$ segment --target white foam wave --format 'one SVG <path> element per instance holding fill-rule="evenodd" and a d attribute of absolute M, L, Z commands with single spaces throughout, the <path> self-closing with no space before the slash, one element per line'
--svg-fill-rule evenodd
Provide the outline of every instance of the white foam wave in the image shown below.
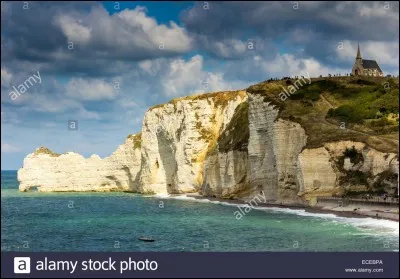
<path fill-rule="evenodd" d="M 316 213 L 308 212 L 304 209 L 296 209 L 273 207 L 257 207 L 256 209 L 262 210 L 273 211 L 282 213 L 293 214 L 300 216 L 307 217 L 322 218 L 329 221 L 343 223 L 348 224 L 361 229 L 373 230 L 376 232 L 384 232 L 399 235 L 399 223 L 395 221 L 388 220 L 382 219 L 375 219 L 370 217 L 360 218 L 344 217 L 340 216 L 330 213 Z"/>
<path fill-rule="evenodd" d="M 187 201 L 193 201 L 201 203 L 205 203 L 218 204 L 232 206 L 236 206 L 237 204 L 226 202 L 214 200 L 210 200 L 205 198 L 198 198 L 185 195 L 172 195 L 174 196 L 170 196 L 167 198 L 173 199 Z"/>
<path fill-rule="evenodd" d="M 162 198 L 167 198 L 171 196 L 168 194 L 154 194 L 156 195 L 152 195 L 151 197 Z"/>
<path fill-rule="evenodd" d="M 358 228 L 364 230 L 366 230 L 374 234 L 379 233 L 388 233 L 396 235 L 399 235 L 399 223 L 395 221 L 380 219 L 375 219 L 370 217 L 358 218 L 346 217 L 338 216 L 334 214 L 330 213 L 316 213 L 308 212 L 304 209 L 298 209 L 275 207 L 269 207 L 257 206 L 253 209 L 279 213 L 292 214 L 304 217 L 321 218 L 331 222 L 338 223 L 347 224 Z M 202 203 L 207 203 L 224 205 L 228 206 L 241 207 L 246 206 L 246 204 L 242 204 L 232 203 L 214 200 L 210 200 L 205 198 L 200 197 L 198 198 L 185 195 L 174 195 L 162 194 L 160 195 L 153 195 L 153 197 L 186 201 L 190 201 Z"/>
<path fill-rule="evenodd" d="M 166 199 L 172 199 L 186 201 L 192 201 L 200 203 L 205 203 L 218 204 L 230 206 L 237 206 L 238 204 L 214 200 L 210 200 L 205 198 L 200 197 L 198 198 L 190 196 L 184 195 L 180 195 L 160 194 L 156 194 L 151 196 L 152 197 Z"/>

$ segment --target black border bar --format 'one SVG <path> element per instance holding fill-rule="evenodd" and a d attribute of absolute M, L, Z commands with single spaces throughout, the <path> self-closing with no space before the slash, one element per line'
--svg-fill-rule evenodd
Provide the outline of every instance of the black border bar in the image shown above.
<path fill-rule="evenodd" d="M 1 278 L 138 278 L 399 278 L 399 252 L 394 252 L 248 252 L 1 252 Z M 71 274 L 69 270 L 49 271 L 36 271 L 38 261 L 44 262 L 46 257 L 48 265 L 51 261 L 71 261 L 77 263 L 75 271 Z M 83 264 L 85 260 L 88 267 L 88 260 L 103 262 L 103 261 L 115 261 L 115 271 L 82 271 Z M 30 257 L 31 267 L 30 274 L 14 274 L 14 257 Z M 143 264 L 139 265 L 140 261 L 157 262 L 157 269 L 151 271 L 149 265 L 143 270 L 127 270 L 120 274 L 121 261 L 125 265 L 131 260 L 131 269 L 137 264 L 137 268 L 143 268 Z M 156 264 L 153 263 L 151 268 L 155 268 Z"/>

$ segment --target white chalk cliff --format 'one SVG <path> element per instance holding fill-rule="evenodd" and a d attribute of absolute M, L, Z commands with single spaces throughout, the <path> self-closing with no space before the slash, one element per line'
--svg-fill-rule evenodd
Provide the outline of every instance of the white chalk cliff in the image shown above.
<path fill-rule="evenodd" d="M 263 190 L 268 201 L 274 203 L 298 204 L 310 201 L 316 196 L 329 196 L 341 193 L 345 190 L 352 191 L 362 191 L 370 187 L 382 187 L 389 192 L 393 191 L 394 177 L 398 175 L 398 154 L 379 152 L 360 142 L 343 141 L 329 142 L 318 148 L 307 148 L 307 134 L 300 124 L 279 118 L 279 109 L 265 100 L 262 96 L 244 91 L 231 91 L 185 97 L 149 109 L 145 115 L 141 133 L 130 137 L 109 157 L 102 159 L 96 155 L 86 159 L 77 153 L 56 154 L 45 148 L 40 148 L 25 158 L 23 166 L 18 172 L 19 188 L 21 192 L 35 188 L 39 191 L 127 191 L 141 193 L 198 193 L 202 195 L 223 198 L 248 199 Z M 349 157 L 343 154 L 354 146 L 357 157 Z M 363 184 L 354 179 L 354 175 L 362 178 Z"/>
<path fill-rule="evenodd" d="M 129 136 L 123 144 L 109 157 L 102 159 L 97 155 L 93 155 L 89 158 L 85 159 L 82 155 L 72 152 L 61 154 L 56 154 L 44 147 L 38 148 L 35 152 L 28 155 L 24 160 L 23 168 L 19 169 L 18 173 L 19 187 L 20 191 L 25 191 L 36 186 L 38 191 L 46 192 L 61 191 L 134 191 L 136 187 L 137 176 L 140 170 L 141 161 L 140 146 L 140 134 L 135 136 Z"/>

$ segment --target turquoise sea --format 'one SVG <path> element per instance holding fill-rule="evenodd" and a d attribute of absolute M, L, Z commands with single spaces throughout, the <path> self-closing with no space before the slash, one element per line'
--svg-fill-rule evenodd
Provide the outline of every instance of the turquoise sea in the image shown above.
<path fill-rule="evenodd" d="M 238 210 L 237 205 L 218 201 L 196 200 L 185 196 L 173 197 L 141 196 L 129 193 L 41 193 L 37 192 L 19 193 L 16 171 L 1 171 L 1 251 L 8 251 L 399 251 L 399 226 L 398 222 L 368 218 L 351 218 L 339 217 L 332 214 L 317 214 L 300 210 L 277 208 L 261 208 L 250 211 L 241 220 L 237 220 L 234 213 Z M 148 236 L 154 238 L 156 242 L 142 242 L 137 239 L 141 236 Z"/>

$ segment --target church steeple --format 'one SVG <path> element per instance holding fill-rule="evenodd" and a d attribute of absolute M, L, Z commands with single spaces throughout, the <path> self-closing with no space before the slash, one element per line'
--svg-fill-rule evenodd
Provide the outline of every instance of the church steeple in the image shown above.
<path fill-rule="evenodd" d="M 358 43 L 358 45 L 357 55 L 356 59 L 361 59 L 360 48 Z"/>
<path fill-rule="evenodd" d="M 352 70 L 352 76 L 379 76 L 383 77 L 384 75 L 378 64 L 375 60 L 370 60 L 362 59 L 361 56 L 360 47 L 358 42 L 357 54 Z"/>

